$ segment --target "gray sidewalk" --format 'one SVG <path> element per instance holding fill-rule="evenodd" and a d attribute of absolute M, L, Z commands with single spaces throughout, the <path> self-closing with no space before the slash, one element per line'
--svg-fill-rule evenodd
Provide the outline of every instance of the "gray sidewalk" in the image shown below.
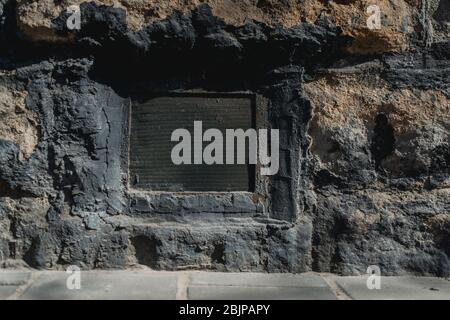
<path fill-rule="evenodd" d="M 208 272 L 159 272 L 147 270 L 112 271 L 83 271 L 80 275 L 80 289 L 67 289 L 68 278 L 72 275 L 61 271 L 14 271 L 0 270 L 0 299 L 177 299 L 181 300 L 218 299 L 232 300 L 253 299 L 339 300 L 360 299 L 443 299 L 450 300 L 450 280 L 442 278 L 404 276 L 400 277 L 381 277 L 381 289 L 368 290 L 366 283 L 368 276 L 344 277 L 328 274 L 307 273 L 301 274 L 228 273 Z M 68 285 L 75 283 L 71 277 Z"/>

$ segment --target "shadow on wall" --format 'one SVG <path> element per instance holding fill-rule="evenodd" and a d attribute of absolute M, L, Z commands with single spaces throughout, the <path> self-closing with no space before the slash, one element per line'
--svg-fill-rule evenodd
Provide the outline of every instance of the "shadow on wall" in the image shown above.
<path fill-rule="evenodd" d="M 156 239 L 145 236 L 138 236 L 131 238 L 131 242 L 134 247 L 135 251 L 135 255 L 136 259 L 139 264 L 147 266 L 153 269 L 157 269 L 158 252 L 157 249 L 158 245 Z"/>
<path fill-rule="evenodd" d="M 440 22 L 450 22 L 450 0 L 441 0 L 438 7 L 433 16 L 434 19 Z"/>

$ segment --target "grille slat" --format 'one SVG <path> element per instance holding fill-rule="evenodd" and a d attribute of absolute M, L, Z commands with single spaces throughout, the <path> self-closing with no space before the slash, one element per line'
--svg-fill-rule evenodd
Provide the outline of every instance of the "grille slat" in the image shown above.
<path fill-rule="evenodd" d="M 203 132 L 210 128 L 216 128 L 222 131 L 224 144 L 225 142 L 225 129 L 235 129 L 239 128 L 246 130 L 253 127 L 255 114 L 253 97 L 249 95 L 237 98 L 223 96 L 215 97 L 196 95 L 187 95 L 183 96 L 155 97 L 142 104 L 133 104 L 131 116 L 130 157 L 130 172 L 133 187 L 161 191 L 171 190 L 186 191 L 253 191 L 255 165 L 174 165 L 170 157 L 172 149 L 178 142 L 169 141 L 174 130 L 180 128 L 187 129 L 191 134 L 191 152 L 193 152 L 194 121 L 202 121 Z M 224 159 L 227 151 L 223 149 Z M 210 143 L 204 142 L 203 147 Z M 191 157 L 193 162 L 193 153 Z"/>

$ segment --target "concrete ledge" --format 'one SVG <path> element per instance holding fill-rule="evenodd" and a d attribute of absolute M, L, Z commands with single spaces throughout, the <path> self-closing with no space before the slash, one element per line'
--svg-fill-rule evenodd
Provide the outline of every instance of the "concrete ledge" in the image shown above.
<path fill-rule="evenodd" d="M 215 286 L 231 286 L 254 287 L 296 287 L 303 288 L 324 287 L 328 287 L 326 283 L 320 275 L 311 273 L 298 274 L 276 273 L 224 273 L 194 272 L 190 274 L 191 280 L 191 285 L 198 286 L 204 285 Z"/>

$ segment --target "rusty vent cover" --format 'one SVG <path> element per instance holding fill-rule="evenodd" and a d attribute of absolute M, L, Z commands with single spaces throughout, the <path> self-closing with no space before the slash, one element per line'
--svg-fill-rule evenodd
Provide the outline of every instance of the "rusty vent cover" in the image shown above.
<path fill-rule="evenodd" d="M 225 146 L 225 129 L 247 129 L 255 126 L 255 105 L 253 96 L 247 95 L 237 95 L 185 94 L 181 95 L 160 96 L 152 98 L 143 103 L 133 103 L 131 113 L 130 148 L 130 183 L 133 188 L 160 191 L 254 191 L 255 165 L 218 165 L 195 164 L 187 165 L 176 165 L 172 163 L 171 156 L 172 148 L 179 142 L 171 142 L 171 134 L 175 129 L 182 128 L 189 130 L 191 134 L 191 149 L 193 150 L 194 121 L 202 121 L 204 131 L 210 128 L 217 128 L 223 132 Z M 210 142 L 203 142 L 204 147 Z M 224 148 L 224 157 L 227 152 Z"/>

